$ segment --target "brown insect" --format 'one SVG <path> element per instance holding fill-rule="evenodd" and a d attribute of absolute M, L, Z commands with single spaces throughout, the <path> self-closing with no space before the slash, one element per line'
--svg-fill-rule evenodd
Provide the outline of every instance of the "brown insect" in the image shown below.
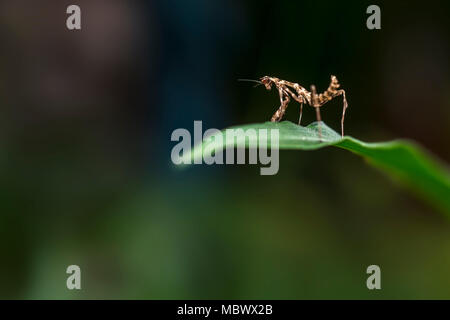
<path fill-rule="evenodd" d="M 271 122 L 279 122 L 283 117 L 291 98 L 300 103 L 299 126 L 301 121 L 304 103 L 308 104 L 316 109 L 316 113 L 317 121 L 321 122 L 320 107 L 322 106 L 327 102 L 336 97 L 342 95 L 343 97 L 343 109 L 341 121 L 341 135 L 344 136 L 344 122 L 345 112 L 348 106 L 346 98 L 345 91 L 341 89 L 339 89 L 340 85 L 336 77 L 332 75 L 330 84 L 327 90 L 318 95 L 315 86 L 311 84 L 311 92 L 308 91 L 303 87 L 298 84 L 276 78 L 277 77 L 264 76 L 259 80 L 239 79 L 245 81 L 252 81 L 264 85 L 267 90 L 271 90 L 273 85 L 275 86 L 278 91 L 281 105 L 271 118 Z M 321 131 L 319 125 L 319 136 L 321 136 Z"/>

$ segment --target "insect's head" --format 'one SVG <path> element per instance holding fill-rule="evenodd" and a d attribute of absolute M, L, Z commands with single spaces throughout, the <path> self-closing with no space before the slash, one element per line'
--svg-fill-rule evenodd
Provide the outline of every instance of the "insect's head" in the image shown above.
<path fill-rule="evenodd" d="M 265 76 L 260 79 L 260 80 L 263 85 L 264 83 L 264 85 L 267 90 L 271 90 L 273 82 L 271 78 L 269 76 Z"/>

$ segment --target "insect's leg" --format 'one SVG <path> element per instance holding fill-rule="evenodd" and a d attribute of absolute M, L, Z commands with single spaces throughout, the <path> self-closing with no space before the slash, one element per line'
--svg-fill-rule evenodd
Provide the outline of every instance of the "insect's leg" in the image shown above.
<path fill-rule="evenodd" d="M 298 124 L 300 125 L 302 116 L 302 112 L 303 108 L 304 98 L 300 95 L 297 96 L 297 95 L 293 93 L 290 89 L 286 87 L 284 90 L 295 100 L 300 104 L 300 111 L 299 120 Z"/>
<path fill-rule="evenodd" d="M 313 85 L 311 85 L 311 104 L 316 110 L 316 116 L 318 123 L 318 133 L 320 141 L 322 141 L 321 136 L 321 123 L 320 106 L 321 106 L 318 100 L 318 98 L 315 86 Z"/>
<path fill-rule="evenodd" d="M 302 116 L 303 106 L 303 102 L 301 102 L 300 105 L 300 111 L 298 124 L 300 127 Z"/>
<path fill-rule="evenodd" d="M 278 90 L 279 90 L 280 102 L 281 104 L 279 108 L 274 114 L 271 119 L 271 122 L 277 122 L 281 120 L 286 110 L 288 104 L 290 100 L 288 95 L 285 93 L 281 87 L 279 87 Z"/>
<path fill-rule="evenodd" d="M 318 133 L 320 141 L 322 141 L 321 128 L 321 120 L 320 107 L 315 107 L 316 111 L 316 115 L 318 123 Z"/>
<path fill-rule="evenodd" d="M 348 106 L 347 100 L 346 98 L 345 91 L 343 90 L 339 90 L 339 94 L 342 94 L 343 98 L 343 111 L 341 121 L 341 135 L 343 138 L 344 134 L 344 124 L 345 112 Z"/>
<path fill-rule="evenodd" d="M 284 105 L 282 105 L 281 116 L 279 121 L 281 121 L 281 120 L 284 115 L 290 101 L 289 95 L 285 92 L 284 93 L 284 98 L 285 96 Z"/>

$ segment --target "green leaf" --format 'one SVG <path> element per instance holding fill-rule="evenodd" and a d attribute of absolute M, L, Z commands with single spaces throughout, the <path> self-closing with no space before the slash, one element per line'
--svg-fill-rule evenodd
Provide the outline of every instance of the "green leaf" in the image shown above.
<path fill-rule="evenodd" d="M 405 140 L 396 140 L 388 142 L 366 143 L 349 136 L 342 137 L 323 122 L 315 122 L 305 127 L 299 126 L 287 120 L 279 123 L 270 122 L 231 127 L 233 129 L 255 129 L 258 135 L 259 129 L 279 129 L 279 149 L 289 149 L 312 150 L 329 146 L 333 146 L 348 150 L 365 158 L 371 164 L 381 169 L 396 180 L 405 185 L 426 200 L 432 205 L 445 213 L 450 217 L 450 172 L 446 166 L 413 141 Z M 225 140 L 225 128 L 220 133 L 210 136 L 182 157 L 183 163 L 190 163 L 203 157 L 203 151 L 205 147 L 218 151 L 230 147 L 238 147 L 236 140 L 230 141 Z M 258 140 L 246 138 L 245 143 L 246 148 Z M 319 137 L 319 126 L 321 131 L 321 137 Z"/>

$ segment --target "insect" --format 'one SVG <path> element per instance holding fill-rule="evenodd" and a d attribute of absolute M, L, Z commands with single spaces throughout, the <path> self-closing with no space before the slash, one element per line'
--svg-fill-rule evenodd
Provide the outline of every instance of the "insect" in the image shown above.
<path fill-rule="evenodd" d="M 317 94 L 315 85 L 311 85 L 311 92 L 308 91 L 297 83 L 291 82 L 274 77 L 266 76 L 259 79 L 261 80 L 238 79 L 242 81 L 252 81 L 264 85 L 267 90 L 271 90 L 273 85 L 278 91 L 281 105 L 271 118 L 271 122 L 279 122 L 283 117 L 291 98 L 298 102 L 300 105 L 299 124 L 300 126 L 303 109 L 303 104 L 308 104 L 316 109 L 316 113 L 317 121 L 321 122 L 320 107 L 322 106 L 327 102 L 338 96 L 343 95 L 343 108 L 341 122 L 341 135 L 344 136 L 344 124 L 345 112 L 348 106 L 345 92 L 343 89 L 339 89 L 340 85 L 337 79 L 334 75 L 331 75 L 331 81 L 327 90 L 322 93 Z M 319 136 L 321 136 L 321 131 L 319 125 Z"/>

